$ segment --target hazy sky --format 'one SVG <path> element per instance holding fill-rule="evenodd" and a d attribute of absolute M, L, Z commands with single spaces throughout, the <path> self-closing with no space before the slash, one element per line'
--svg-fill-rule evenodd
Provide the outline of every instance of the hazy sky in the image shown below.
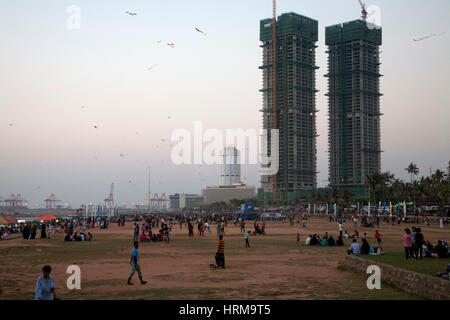
<path fill-rule="evenodd" d="M 183 128 L 192 131 L 194 121 L 201 120 L 205 129 L 261 128 L 262 72 L 258 68 L 262 59 L 259 37 L 259 20 L 271 17 L 271 0 L 167 0 L 163 1 L 143 0 L 0 0 L 0 195 L 3 199 L 13 193 L 20 193 L 34 206 L 53 193 L 60 199 L 76 208 L 82 203 L 100 203 L 108 195 L 111 182 L 116 184 L 116 203 L 146 203 L 148 165 L 152 167 L 151 192 L 166 193 L 182 192 L 199 193 L 204 186 L 218 184 L 219 167 L 214 166 L 171 165 L 169 141 L 173 130 Z M 381 100 L 382 118 L 382 168 L 407 179 L 404 169 L 411 160 L 419 165 L 422 173 L 428 173 L 431 167 L 445 169 L 450 158 L 450 100 L 448 79 L 450 72 L 450 0 L 380 0 L 366 2 L 380 7 L 383 32 L 381 89 L 384 94 Z M 323 30 L 326 26 L 360 18 L 358 0 L 278 0 L 278 13 L 296 12 L 318 20 L 320 34 L 317 51 L 318 121 L 318 183 L 326 186 L 328 177 L 326 77 L 327 69 Z M 69 5 L 77 5 L 81 10 L 81 30 L 69 30 L 66 26 Z M 256 165 L 241 170 L 247 184 L 260 185 Z M 447 34 L 417 42 L 411 39 L 442 32 Z M 195 31 L 195 26 L 205 31 L 207 37 Z M 128 16 L 125 11 L 137 12 L 137 16 Z M 174 42 L 175 49 L 165 45 Z M 151 71 L 145 70 L 157 64 Z"/>

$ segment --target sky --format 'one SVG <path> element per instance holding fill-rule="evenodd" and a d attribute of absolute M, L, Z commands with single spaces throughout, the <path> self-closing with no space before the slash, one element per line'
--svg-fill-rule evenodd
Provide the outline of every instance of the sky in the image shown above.
<path fill-rule="evenodd" d="M 262 95 L 258 90 L 262 88 L 262 52 L 259 39 L 259 20 L 272 17 L 272 0 L 167 0 L 163 1 L 143 0 L 1 0 L 0 8 L 0 197 L 4 199 L 10 195 L 19 193 L 29 201 L 30 207 L 41 207 L 50 193 L 75 208 L 88 203 L 102 203 L 114 182 L 116 203 L 128 205 L 146 203 L 148 188 L 148 167 L 151 166 L 151 193 L 201 193 L 201 189 L 219 183 L 219 165 L 172 165 L 170 142 L 172 132 L 178 128 L 193 132 L 194 121 L 202 121 L 203 129 L 260 129 L 262 125 Z M 450 72 L 450 1 L 446 0 L 367 0 L 367 4 L 379 7 L 383 37 L 381 60 L 381 90 L 384 95 L 381 99 L 382 170 L 388 170 L 405 180 L 409 178 L 404 168 L 412 161 L 420 167 L 420 174 L 428 174 L 431 168 L 445 170 L 450 159 L 450 101 L 448 76 Z M 328 177 L 328 158 L 326 78 L 327 66 L 324 30 L 326 26 L 358 19 L 361 11 L 357 0 L 278 0 L 278 13 L 295 12 L 320 21 L 316 64 L 321 68 L 317 72 L 317 132 L 318 186 L 326 186 Z M 245 184 L 259 186 L 260 179 L 256 164 L 242 167 L 242 176 Z M 72 4 L 80 8 L 80 29 L 67 28 L 71 15 L 67 10 Z M 418 42 L 412 39 L 443 32 L 447 33 Z M 205 32 L 206 36 L 196 31 L 195 26 Z M 136 16 L 127 15 L 125 11 L 136 12 Z M 166 43 L 175 43 L 174 49 Z"/>

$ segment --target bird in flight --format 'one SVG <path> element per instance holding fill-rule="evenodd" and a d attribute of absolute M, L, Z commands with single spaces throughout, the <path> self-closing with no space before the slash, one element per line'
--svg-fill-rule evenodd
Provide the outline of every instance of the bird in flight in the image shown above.
<path fill-rule="evenodd" d="M 129 11 L 125 12 L 127 14 L 131 16 L 136 16 L 137 14 L 133 12 L 127 12 Z"/>
<path fill-rule="evenodd" d="M 14 124 L 13 123 L 9 123 L 9 126 L 13 126 Z"/>
<path fill-rule="evenodd" d="M 201 30 L 196 27 L 195 26 L 196 31 L 200 33 L 201 33 L 206 36 L 207 34 Z"/>
<path fill-rule="evenodd" d="M 431 34 L 421 38 L 417 39 L 414 39 L 412 40 L 416 42 L 424 40 L 428 38 L 430 38 L 436 36 L 440 36 L 446 33 L 443 33 L 445 32 L 438 34 Z"/>
<path fill-rule="evenodd" d="M 153 68 L 157 66 L 157 64 L 153 65 L 151 67 L 147 68 L 147 71 L 149 71 L 153 69 Z"/>
<path fill-rule="evenodd" d="M 167 43 L 167 45 L 173 48 L 175 47 L 175 44 L 173 43 Z"/>

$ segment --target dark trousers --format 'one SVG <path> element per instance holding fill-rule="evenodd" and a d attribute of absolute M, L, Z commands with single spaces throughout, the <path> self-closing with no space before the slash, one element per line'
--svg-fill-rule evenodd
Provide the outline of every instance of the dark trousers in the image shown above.
<path fill-rule="evenodd" d="M 250 247 L 249 240 L 247 239 L 245 239 L 246 243 L 246 248 L 249 247 Z"/>
<path fill-rule="evenodd" d="M 418 258 L 422 259 L 423 255 L 423 248 L 422 244 L 416 244 L 414 248 L 415 255 L 418 260 Z"/>
<path fill-rule="evenodd" d="M 412 259 L 413 257 L 414 259 L 414 252 L 412 247 L 405 247 L 405 253 L 406 259 L 408 259 L 410 255 Z"/>
<path fill-rule="evenodd" d="M 217 252 L 215 257 L 216 263 L 216 265 L 220 267 L 225 268 L 225 264 L 224 253 L 221 253 Z"/>

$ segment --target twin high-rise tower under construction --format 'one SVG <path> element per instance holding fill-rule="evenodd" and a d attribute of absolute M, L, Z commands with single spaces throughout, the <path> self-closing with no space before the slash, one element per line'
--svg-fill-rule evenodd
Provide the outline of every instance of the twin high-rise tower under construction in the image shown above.
<path fill-rule="evenodd" d="M 342 190 L 346 190 L 358 197 L 367 197 L 369 188 L 367 177 L 381 170 L 380 125 L 380 68 L 379 47 L 382 42 L 382 29 L 364 20 L 356 20 L 347 23 L 326 27 L 325 40 L 328 50 L 328 74 L 329 126 L 329 172 L 330 186 Z"/>
<path fill-rule="evenodd" d="M 264 193 L 273 193 L 275 187 L 277 199 L 286 200 L 297 198 L 313 191 L 316 187 L 316 84 L 315 78 L 316 70 L 316 43 L 318 39 L 318 21 L 293 13 L 286 13 L 279 16 L 276 28 L 276 50 L 273 45 L 273 18 L 260 21 L 260 38 L 263 50 L 263 65 L 260 67 L 263 71 L 263 129 L 277 128 L 279 137 L 278 146 L 279 153 L 278 170 L 276 176 L 262 176 L 262 186 Z M 276 85 L 276 109 L 273 105 L 274 100 L 274 81 Z M 268 142 L 268 149 L 271 149 L 271 141 L 269 137 Z M 276 53 L 276 65 L 273 64 L 273 57 Z M 272 68 L 276 68 L 276 74 Z"/>
<path fill-rule="evenodd" d="M 270 129 L 278 128 L 279 140 L 274 149 L 278 151 L 278 174 L 262 176 L 262 192 L 279 200 L 288 200 L 305 197 L 317 188 L 316 151 L 316 68 L 316 43 L 318 39 L 318 21 L 293 13 L 286 13 L 278 17 L 276 24 L 276 35 L 274 47 L 274 19 L 265 19 L 260 22 L 260 38 L 263 50 L 263 89 L 263 128 L 268 130 L 268 149 L 271 154 Z M 355 196 L 364 197 L 368 195 L 367 176 L 381 170 L 380 126 L 379 47 L 381 43 L 381 28 L 362 20 L 356 20 L 346 23 L 327 27 L 325 41 L 328 48 L 328 76 L 329 146 L 329 177 L 330 187 L 352 192 Z"/>

